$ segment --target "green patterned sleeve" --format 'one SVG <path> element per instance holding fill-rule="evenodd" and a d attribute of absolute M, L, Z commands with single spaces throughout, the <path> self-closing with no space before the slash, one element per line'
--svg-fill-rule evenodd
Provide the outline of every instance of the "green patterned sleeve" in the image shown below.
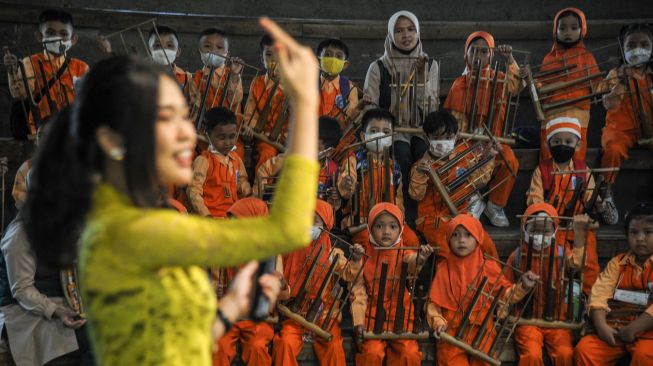
<path fill-rule="evenodd" d="M 298 157 L 292 156 L 287 158 L 268 217 L 237 220 L 219 220 L 189 215 L 181 215 L 171 210 L 146 210 L 130 207 L 124 212 L 117 212 L 106 232 L 114 238 L 110 240 L 114 254 L 118 253 L 126 260 L 133 260 L 139 266 L 157 268 L 164 266 L 204 265 L 209 266 L 232 266 L 241 264 L 251 260 L 260 260 L 275 254 L 286 253 L 310 244 L 309 231 L 313 223 L 316 195 L 316 185 L 319 168 L 317 162 Z"/>

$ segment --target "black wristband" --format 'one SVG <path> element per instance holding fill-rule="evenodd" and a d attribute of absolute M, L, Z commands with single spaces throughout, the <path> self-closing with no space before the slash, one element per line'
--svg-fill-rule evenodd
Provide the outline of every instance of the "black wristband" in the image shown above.
<path fill-rule="evenodd" d="M 225 329 L 225 333 L 229 331 L 232 327 L 233 325 L 225 316 L 222 312 L 221 309 L 218 308 L 217 313 L 216 311 L 216 316 L 223 324 Z"/>

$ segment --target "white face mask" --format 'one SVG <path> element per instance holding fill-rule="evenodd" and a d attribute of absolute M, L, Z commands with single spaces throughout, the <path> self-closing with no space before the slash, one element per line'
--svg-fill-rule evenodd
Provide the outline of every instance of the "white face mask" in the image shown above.
<path fill-rule="evenodd" d="M 322 230 L 321 227 L 317 226 L 313 226 L 311 229 L 311 240 L 314 241 L 318 239 L 321 234 Z"/>
<path fill-rule="evenodd" d="M 648 61 L 651 55 L 651 50 L 643 48 L 636 48 L 624 52 L 625 57 L 626 61 L 629 65 L 633 65 Z"/>
<path fill-rule="evenodd" d="M 430 152 L 436 157 L 442 157 L 448 155 L 454 149 L 455 145 L 455 139 L 449 140 L 430 140 Z"/>
<path fill-rule="evenodd" d="M 369 141 L 365 144 L 367 149 L 373 152 L 382 152 L 386 148 L 390 147 L 392 144 L 392 136 L 388 136 L 386 137 L 371 141 Z M 375 133 L 365 133 L 365 140 L 368 140 L 386 135 L 385 133 L 381 132 Z"/>
<path fill-rule="evenodd" d="M 533 235 L 533 248 L 538 251 L 542 251 L 541 250 L 549 247 L 551 243 L 551 240 L 555 233 L 552 235 L 537 234 Z M 529 243 L 530 239 L 529 233 L 525 230 L 524 231 L 524 239 L 526 243 Z"/>
<path fill-rule="evenodd" d="M 151 50 L 152 58 L 154 62 L 160 65 L 169 65 L 175 61 L 176 57 L 177 50 L 163 49 L 159 49 L 155 50 Z"/>
<path fill-rule="evenodd" d="M 225 62 L 225 57 L 223 56 L 211 53 L 203 53 L 205 52 L 201 53 L 201 59 L 202 63 L 206 66 L 212 66 L 216 68 L 218 68 L 222 66 Z"/>
<path fill-rule="evenodd" d="M 44 43 L 46 48 L 48 52 L 56 54 L 62 54 L 68 51 L 72 46 L 72 42 L 70 39 L 66 40 L 58 36 L 47 37 L 43 36 L 42 42 L 47 42 L 49 43 Z M 65 47 L 64 48 L 64 52 L 61 52 L 61 46 Z M 60 42 L 55 42 L 60 40 Z"/>

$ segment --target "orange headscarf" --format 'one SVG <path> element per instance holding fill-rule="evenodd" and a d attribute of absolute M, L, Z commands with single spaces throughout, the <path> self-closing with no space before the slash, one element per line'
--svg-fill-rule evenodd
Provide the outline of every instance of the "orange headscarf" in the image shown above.
<path fill-rule="evenodd" d="M 294 297 L 300 290 L 299 286 L 307 274 L 306 260 L 309 258 L 309 264 L 312 263 L 321 246 L 324 248 L 320 257 L 320 266 L 328 267 L 330 263 L 329 256 L 332 248 L 329 233 L 322 231 L 318 239 L 314 241 L 307 247 L 292 252 L 282 256 L 284 271 L 284 277 L 290 285 L 291 289 L 291 296 Z M 318 199 L 316 202 L 316 214 L 322 219 L 327 230 L 332 229 L 334 224 L 333 208 L 329 203 Z M 326 271 L 320 271 L 318 270 L 309 281 L 307 287 L 316 291 L 318 286 L 323 282 Z M 308 296 L 313 296 L 316 294 L 312 292 Z"/>
<path fill-rule="evenodd" d="M 476 279 L 475 287 L 480 281 L 482 276 L 487 276 L 489 286 L 498 280 L 501 286 L 510 286 L 509 282 L 500 276 L 500 269 L 496 262 L 489 260 L 484 264 L 484 257 L 480 248 L 484 235 L 484 230 L 481 223 L 471 215 L 465 214 L 460 214 L 447 223 L 446 231 L 448 241 L 457 227 L 462 226 L 477 240 L 477 246 L 470 254 L 464 257 L 459 257 L 452 252 L 446 259 L 438 264 L 435 278 L 431 290 L 430 297 L 431 301 L 442 308 L 454 311 L 460 306 L 466 307 L 467 303 L 463 304 L 463 300 L 470 284 Z M 480 270 L 484 273 L 477 277 Z M 470 300 L 469 296 L 466 300 Z"/>
<path fill-rule="evenodd" d="M 558 212 L 556 210 L 553 206 L 547 203 L 541 202 L 543 203 L 536 203 L 529 206 L 526 210 L 522 219 L 522 225 L 525 225 L 526 221 L 527 221 L 534 215 L 540 212 L 544 212 L 549 216 L 553 218 L 553 223 L 556 228 L 559 224 Z"/>
<path fill-rule="evenodd" d="M 484 39 L 487 44 L 490 50 L 490 58 L 491 60 L 495 45 L 495 41 L 493 37 L 490 33 L 483 31 L 476 31 L 469 35 L 465 43 L 464 56 L 464 60 L 466 65 L 466 69 L 471 69 L 472 66 L 467 58 L 467 52 L 472 42 L 478 38 Z M 488 68 L 491 63 L 488 63 Z"/>
<path fill-rule="evenodd" d="M 317 215 L 321 218 L 324 223 L 326 229 L 331 230 L 335 224 L 335 220 L 333 210 L 334 212 L 333 206 L 327 202 L 323 200 L 318 199 L 316 203 L 316 210 Z"/>
<path fill-rule="evenodd" d="M 558 22 L 561 15 L 565 13 L 570 12 L 576 15 L 580 19 L 581 31 L 581 40 L 586 37 L 587 31 L 587 24 L 585 15 L 580 9 L 573 7 L 569 7 L 561 10 L 557 12 L 554 18 L 553 27 L 553 31 L 552 31 L 554 38 L 556 38 Z"/>
<path fill-rule="evenodd" d="M 370 248 L 373 244 L 372 243 L 373 238 L 372 235 L 372 227 L 378 216 L 385 212 L 395 217 L 398 221 L 400 226 L 400 230 L 399 239 L 398 245 L 401 245 L 401 240 L 404 228 L 404 217 L 403 213 L 400 208 L 393 204 L 384 202 L 374 205 L 370 211 L 368 218 L 368 228 L 370 243 Z"/>
<path fill-rule="evenodd" d="M 252 197 L 248 197 L 239 200 L 234 203 L 229 209 L 227 213 L 232 215 L 237 218 L 250 217 L 254 217 L 267 216 L 269 211 L 266 203 L 260 199 Z"/>

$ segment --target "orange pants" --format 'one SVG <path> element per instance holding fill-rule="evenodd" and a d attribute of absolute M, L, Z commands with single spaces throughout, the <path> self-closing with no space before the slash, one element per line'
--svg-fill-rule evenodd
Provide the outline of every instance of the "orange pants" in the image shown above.
<path fill-rule="evenodd" d="M 551 154 L 548 147 L 548 143 L 545 130 L 547 122 L 561 116 L 576 118 L 579 120 L 581 127 L 581 133 L 580 148 L 575 152 L 574 157 L 578 160 L 585 160 L 588 143 L 587 134 L 590 116 L 590 112 L 591 111 L 576 107 L 571 107 L 560 112 L 549 115 L 546 121 L 542 124 L 541 128 L 540 161 L 552 158 Z"/>
<path fill-rule="evenodd" d="M 628 352 L 632 355 L 630 365 L 653 365 L 653 337 L 653 332 L 649 331 L 643 334 L 648 337 L 638 339 L 635 343 L 626 345 L 618 343 L 615 347 L 610 346 L 594 334 L 587 335 L 580 340 L 575 349 L 574 359 L 577 366 L 594 365 L 615 365 L 618 360 Z"/>
<path fill-rule="evenodd" d="M 573 360 L 574 352 L 572 331 L 563 329 L 546 329 L 533 326 L 518 326 L 515 330 L 514 339 L 519 355 L 519 366 L 544 366 L 543 355 L 543 347 L 546 347 L 547 352 L 554 366 L 573 366 Z"/>
<path fill-rule="evenodd" d="M 256 323 L 246 320 L 235 323 L 230 331 L 217 341 L 218 349 L 214 354 L 214 366 L 221 366 L 230 365 L 236 354 L 236 347 L 238 342 L 241 341 L 242 351 L 241 358 L 245 364 L 258 366 L 261 365 L 271 365 L 272 358 L 269 354 L 269 345 L 274 336 L 274 331 L 272 325 L 268 323 Z"/>
<path fill-rule="evenodd" d="M 357 366 L 380 366 L 384 364 L 383 362 L 387 355 L 386 365 L 421 366 L 422 355 L 416 340 L 395 340 L 391 341 L 377 340 L 365 340 L 362 345 L 362 351 L 355 356 L 355 361 Z"/>
<path fill-rule="evenodd" d="M 624 160 L 628 158 L 628 153 L 631 148 L 635 146 L 638 138 L 638 130 L 623 131 L 608 127 L 603 127 L 601 141 L 603 152 L 601 160 L 601 168 L 614 167 L 620 167 Z M 616 172 L 607 172 L 603 174 L 605 180 L 613 184 L 616 179 Z"/>
<path fill-rule="evenodd" d="M 291 320 L 285 320 L 281 330 L 273 339 L 273 355 L 274 365 L 281 366 L 294 365 L 298 365 L 297 358 L 304 345 L 303 335 L 307 332 L 301 325 Z M 346 365 L 342 336 L 341 336 L 339 324 L 336 322 L 330 331 L 333 337 L 331 341 L 327 342 L 317 336 L 313 335 L 313 347 L 320 365 L 342 366 Z"/>
<path fill-rule="evenodd" d="M 271 145 L 263 142 L 257 141 L 256 146 L 258 153 L 258 160 L 256 166 L 256 171 L 257 173 L 261 165 L 274 156 L 278 155 L 278 150 Z"/>
<path fill-rule="evenodd" d="M 519 163 L 512 149 L 507 145 L 501 145 L 502 147 L 501 152 L 506 160 L 504 161 L 497 154 L 497 163 L 492 174 L 492 177 L 489 183 L 489 188 L 492 190 L 489 194 L 489 200 L 498 206 L 505 207 L 508 201 L 511 192 L 517 178 L 512 176 L 510 170 L 516 175 L 519 167 Z"/>
<path fill-rule="evenodd" d="M 588 230 L 586 236 L 586 243 L 587 247 L 585 267 L 583 271 L 583 292 L 587 295 L 589 295 L 592 287 L 597 280 L 600 269 L 598 260 L 596 232 L 593 230 Z M 556 236 L 556 242 L 566 242 L 566 247 L 570 249 L 573 245 L 574 235 L 573 230 L 558 230 Z"/>
<path fill-rule="evenodd" d="M 446 222 L 441 221 L 436 229 L 434 224 L 428 225 L 424 223 L 417 227 L 424 235 L 430 245 L 438 249 L 435 254 L 442 258 L 446 258 L 450 252 L 449 245 L 446 238 Z M 485 233 L 483 242 L 480 244 L 483 252 L 496 258 L 499 258 L 495 244 L 489 234 Z"/>

